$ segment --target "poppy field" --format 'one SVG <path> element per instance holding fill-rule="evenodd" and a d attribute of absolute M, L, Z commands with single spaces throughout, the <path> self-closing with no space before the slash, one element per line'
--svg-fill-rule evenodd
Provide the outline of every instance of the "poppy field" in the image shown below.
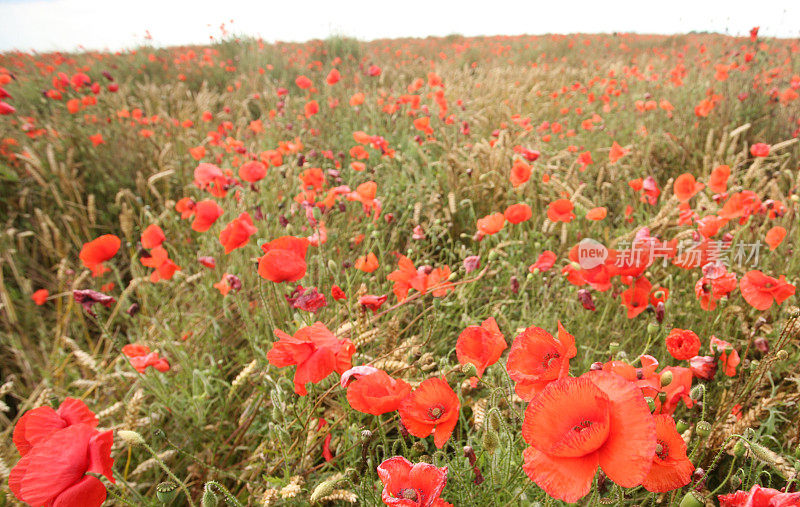
<path fill-rule="evenodd" d="M 271 43 L 226 35 L 204 47 L 141 48 L 122 52 L 0 53 L 0 506 L 201 505 L 395 505 L 399 506 L 578 505 L 800 506 L 800 312 L 796 293 L 800 262 L 800 41 L 762 37 L 754 27 L 747 38 L 697 33 L 668 36 L 623 34 L 462 37 L 358 41 L 340 36 L 303 43 Z"/>

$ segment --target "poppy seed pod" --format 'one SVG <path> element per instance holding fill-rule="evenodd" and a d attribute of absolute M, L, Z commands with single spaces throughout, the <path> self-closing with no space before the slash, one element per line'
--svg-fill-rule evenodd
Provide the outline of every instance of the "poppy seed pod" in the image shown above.
<path fill-rule="evenodd" d="M 682 433 L 689 429 L 689 425 L 684 421 L 683 420 L 679 420 L 676 424 L 676 429 L 678 433 Z"/>
<path fill-rule="evenodd" d="M 673 379 L 673 375 L 672 371 L 667 371 L 663 373 L 662 373 L 660 377 L 660 383 L 661 387 L 666 387 L 670 385 L 672 383 Z"/>
<path fill-rule="evenodd" d="M 178 487 L 175 483 L 169 482 L 163 482 L 158 484 L 156 488 L 156 495 L 159 501 L 165 504 L 171 503 L 176 496 L 178 491 Z"/>
<path fill-rule="evenodd" d="M 733 452 L 736 457 L 741 457 L 745 454 L 746 450 L 746 448 L 742 440 L 737 440 L 736 444 L 734 445 Z"/>
<path fill-rule="evenodd" d="M 461 366 L 461 371 L 464 375 L 468 377 L 472 377 L 477 376 L 477 370 L 476 366 L 472 363 L 466 363 Z"/>
<path fill-rule="evenodd" d="M 705 503 L 699 493 L 691 491 L 684 496 L 680 503 L 680 507 L 704 507 Z"/>
<path fill-rule="evenodd" d="M 484 432 L 482 439 L 482 445 L 485 450 L 488 454 L 493 455 L 497 449 L 500 443 L 498 434 L 496 432 L 489 430 Z"/>
<path fill-rule="evenodd" d="M 206 484 L 202 498 L 201 503 L 201 507 L 217 507 L 218 503 L 218 500 L 215 494 L 212 492 L 210 487 Z"/>
<path fill-rule="evenodd" d="M 128 430 L 120 430 L 116 433 L 120 438 L 128 444 L 132 446 L 142 445 L 145 444 L 145 441 L 141 434 L 137 432 Z"/>
<path fill-rule="evenodd" d="M 710 423 L 706 421 L 699 421 L 696 426 L 696 432 L 700 437 L 704 438 L 709 436 L 712 428 Z"/>

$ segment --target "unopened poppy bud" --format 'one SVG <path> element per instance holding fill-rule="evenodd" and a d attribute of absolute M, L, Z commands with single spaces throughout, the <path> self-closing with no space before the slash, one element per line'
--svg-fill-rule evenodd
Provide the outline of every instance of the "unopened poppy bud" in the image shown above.
<path fill-rule="evenodd" d="M 163 482 L 157 485 L 156 492 L 157 499 L 163 503 L 167 504 L 172 502 L 176 496 L 178 491 L 178 487 L 175 483 L 169 482 Z"/>
<path fill-rule="evenodd" d="M 660 377 L 660 381 L 661 387 L 665 387 L 670 385 L 672 383 L 673 379 L 673 375 L 672 371 L 668 371 L 663 373 L 662 373 Z"/>
<path fill-rule="evenodd" d="M 319 502 L 324 498 L 330 495 L 334 490 L 335 481 L 331 480 L 326 480 L 319 484 L 314 490 L 309 499 L 312 504 Z"/>
<path fill-rule="evenodd" d="M 694 400 L 701 400 L 705 392 L 705 387 L 703 384 L 699 384 L 695 386 L 690 390 L 690 397 Z"/>
<path fill-rule="evenodd" d="M 658 323 L 661 324 L 663 321 L 665 317 L 665 305 L 663 301 L 659 301 L 656 306 L 655 309 L 655 316 Z"/>
<path fill-rule="evenodd" d="M 759 444 L 750 441 L 750 449 L 754 456 L 761 461 L 769 465 L 774 466 L 777 464 L 776 455 L 771 451 L 767 448 Z"/>
<path fill-rule="evenodd" d="M 499 445 L 499 438 L 498 434 L 494 431 L 489 430 L 484 432 L 482 439 L 482 445 L 485 451 L 491 455 L 496 451 Z"/>
<path fill-rule="evenodd" d="M 690 491 L 684 496 L 680 503 L 680 507 L 704 507 L 705 503 L 699 493 L 694 491 Z"/>
<path fill-rule="evenodd" d="M 760 353 L 765 354 L 769 352 L 769 343 L 767 339 L 763 337 L 759 337 L 754 340 L 755 347 Z"/>
<path fill-rule="evenodd" d="M 510 288 L 512 292 L 512 293 L 517 294 L 519 290 L 520 286 L 520 283 L 516 276 L 512 276 L 510 280 Z"/>
<path fill-rule="evenodd" d="M 493 409 L 489 412 L 487 421 L 488 423 L 488 429 L 494 431 L 499 431 L 502 427 L 502 422 L 501 417 L 497 409 Z"/>
<path fill-rule="evenodd" d="M 138 303 L 132 303 L 126 311 L 127 314 L 132 317 L 136 315 L 139 311 L 140 307 L 139 307 Z"/>
<path fill-rule="evenodd" d="M 688 423 L 682 420 L 679 420 L 676 424 L 676 429 L 678 433 L 682 433 L 686 431 L 689 427 Z"/>
<path fill-rule="evenodd" d="M 733 452 L 736 457 L 741 457 L 745 454 L 746 450 L 746 448 L 742 440 L 737 440 L 736 444 L 734 445 Z"/>
<path fill-rule="evenodd" d="M 580 289 L 577 294 L 578 295 L 578 299 L 582 305 L 586 310 L 595 311 L 596 309 L 592 296 L 590 291 L 586 289 Z"/>
<path fill-rule="evenodd" d="M 338 271 L 338 267 L 337 263 L 333 260 L 329 259 L 327 264 L 329 271 L 334 274 Z"/>
<path fill-rule="evenodd" d="M 699 436 L 704 438 L 709 436 L 711 432 L 711 424 L 706 421 L 699 421 L 696 426 L 696 432 Z"/>
<path fill-rule="evenodd" d="M 204 489 L 204 493 L 202 497 L 201 503 L 201 507 L 217 507 L 218 503 L 218 500 L 216 496 L 207 485 Z"/>
<path fill-rule="evenodd" d="M 466 446 L 463 448 L 464 456 L 468 458 L 470 465 L 470 466 L 474 466 L 477 460 L 474 450 L 472 446 Z"/>
<path fill-rule="evenodd" d="M 779 350 L 776 355 L 777 359 L 781 361 L 786 361 L 784 360 L 788 359 L 788 352 L 785 350 Z"/>
<path fill-rule="evenodd" d="M 145 444 L 145 441 L 141 434 L 138 433 L 138 432 L 126 430 L 118 430 L 117 434 L 123 441 L 132 446 L 141 445 Z"/>
<path fill-rule="evenodd" d="M 464 375 L 468 377 L 473 377 L 477 376 L 477 370 L 476 366 L 472 363 L 464 363 L 466 364 L 462 365 L 461 370 Z"/>

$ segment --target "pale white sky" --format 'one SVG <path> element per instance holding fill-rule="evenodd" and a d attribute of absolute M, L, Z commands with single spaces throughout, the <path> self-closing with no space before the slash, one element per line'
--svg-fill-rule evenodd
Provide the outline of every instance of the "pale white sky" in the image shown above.
<path fill-rule="evenodd" d="M 546 0 L 511 1 L 507 0 L 411 1 L 377 0 L 268 0 L 262 1 L 216 0 L 0 0 L 0 51 L 12 49 L 37 50 L 71 50 L 79 47 L 116 50 L 134 47 L 144 42 L 145 31 L 149 29 L 155 45 L 174 45 L 208 42 L 210 35 L 219 36 L 219 25 L 224 22 L 233 33 L 260 36 L 266 40 L 300 41 L 340 34 L 366 39 L 412 36 L 419 37 L 456 33 L 471 35 L 613 32 L 674 33 L 704 30 L 745 36 L 752 26 L 761 25 L 761 35 L 800 38 L 800 0 Z"/>

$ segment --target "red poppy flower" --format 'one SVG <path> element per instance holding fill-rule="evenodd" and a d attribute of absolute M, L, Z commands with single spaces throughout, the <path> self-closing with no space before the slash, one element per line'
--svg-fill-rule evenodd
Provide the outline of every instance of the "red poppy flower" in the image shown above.
<path fill-rule="evenodd" d="M 505 216 L 501 213 L 493 213 L 477 220 L 477 229 L 480 234 L 485 235 L 492 235 L 502 230 L 506 220 Z"/>
<path fill-rule="evenodd" d="M 225 253 L 228 254 L 235 249 L 245 246 L 248 243 L 250 236 L 258 232 L 257 228 L 253 225 L 252 219 L 248 213 L 244 212 L 226 226 L 219 234 L 219 241 L 225 248 Z"/>
<path fill-rule="evenodd" d="M 195 217 L 191 226 L 192 230 L 199 232 L 205 232 L 210 228 L 223 213 L 222 209 L 214 200 L 204 200 L 195 204 L 193 209 Z"/>
<path fill-rule="evenodd" d="M 710 349 L 713 354 L 719 354 L 719 360 L 722 364 L 724 373 L 728 376 L 735 376 L 737 367 L 741 361 L 737 351 L 733 347 L 731 343 L 719 339 L 714 336 L 710 336 Z"/>
<path fill-rule="evenodd" d="M 731 219 L 739 218 L 741 224 L 751 215 L 759 210 L 762 204 L 758 196 L 753 192 L 749 190 L 745 190 L 731 195 L 717 214 L 720 218 Z"/>
<path fill-rule="evenodd" d="M 333 85 L 340 81 L 341 76 L 339 71 L 338 70 L 334 68 L 329 73 L 326 78 L 326 81 L 328 85 Z"/>
<path fill-rule="evenodd" d="M 715 309 L 718 301 L 733 291 L 737 286 L 737 281 L 736 276 L 732 273 L 728 272 L 724 266 L 720 264 L 709 264 L 703 267 L 704 276 L 697 281 L 695 285 L 695 295 L 700 300 L 701 308 L 708 311 Z"/>
<path fill-rule="evenodd" d="M 216 267 L 216 261 L 214 257 L 206 256 L 202 256 L 198 258 L 198 262 L 204 266 L 212 269 Z"/>
<path fill-rule="evenodd" d="M 782 274 L 778 280 L 769 276 L 758 270 L 754 270 L 745 274 L 739 282 L 740 291 L 746 302 L 758 310 L 768 310 L 772 305 L 774 300 L 777 304 L 781 304 L 786 299 L 795 294 L 795 286 L 788 283 Z"/>
<path fill-rule="evenodd" d="M 261 277 L 277 283 L 284 282 L 294 282 L 305 276 L 307 267 L 305 259 L 309 243 L 307 239 L 290 236 L 283 236 L 261 246 L 266 255 L 260 258 L 258 266 L 258 272 Z"/>
<path fill-rule="evenodd" d="M 12 439 L 21 456 L 25 456 L 33 447 L 47 439 L 54 432 L 75 424 L 86 424 L 94 428 L 98 423 L 97 416 L 80 400 L 67 397 L 56 410 L 48 406 L 39 407 L 28 411 L 19 419 L 14 429 Z"/>
<path fill-rule="evenodd" d="M 181 219 L 187 219 L 193 215 L 196 203 L 192 199 L 188 197 L 184 197 L 179 200 L 175 205 L 175 210 L 181 213 Z"/>
<path fill-rule="evenodd" d="M 568 199 L 558 199 L 548 205 L 547 217 L 553 222 L 569 222 L 576 217 L 573 211 L 573 203 Z"/>
<path fill-rule="evenodd" d="M 700 379 L 707 380 L 713 379 L 717 370 L 717 360 L 711 356 L 696 356 L 690 359 L 690 369 L 693 376 Z"/>
<path fill-rule="evenodd" d="M 261 161 L 249 161 L 241 166 L 238 173 L 240 178 L 245 181 L 252 183 L 254 183 L 266 177 L 267 173 L 267 168 Z"/>
<path fill-rule="evenodd" d="M 627 317 L 631 319 L 639 315 L 646 309 L 649 302 L 649 295 L 651 291 L 651 284 L 645 277 L 640 278 L 626 290 L 621 293 L 622 304 L 627 308 Z"/>
<path fill-rule="evenodd" d="M 529 272 L 534 273 L 536 269 L 539 272 L 545 272 L 552 268 L 554 264 L 557 257 L 555 253 L 551 251 L 547 250 L 540 255 L 535 263 L 529 266 Z"/>
<path fill-rule="evenodd" d="M 24 455 L 12 470 L 9 476 L 9 488 L 19 500 L 35 506 L 46 505 L 69 507 L 99 507 L 106 500 L 106 489 L 102 482 L 87 472 L 104 475 L 110 482 L 114 483 L 112 466 L 114 461 L 110 456 L 113 439 L 112 431 L 99 433 L 92 424 L 79 423 L 70 425 L 49 434 L 47 438 L 39 442 Z"/>
<path fill-rule="evenodd" d="M 532 216 L 532 209 L 526 204 L 520 203 L 509 206 L 504 212 L 504 216 L 507 221 L 513 224 L 517 224 L 529 220 Z"/>
<path fill-rule="evenodd" d="M 473 388 L 477 385 L 477 380 L 481 378 L 486 368 L 496 362 L 507 347 L 504 337 L 493 317 L 489 317 L 479 326 L 469 326 L 459 335 L 456 346 L 457 359 L 461 365 L 470 363 L 476 366 L 477 376 L 470 379 Z"/>
<path fill-rule="evenodd" d="M 687 457 L 687 447 L 681 435 L 677 432 L 675 423 L 671 415 L 654 415 L 657 444 L 655 452 L 652 458 L 652 466 L 648 474 L 642 482 L 642 486 L 648 491 L 662 493 L 683 487 L 689 483 L 695 468 Z"/>
<path fill-rule="evenodd" d="M 530 478 L 549 495 L 569 503 L 576 502 L 590 491 L 598 465 L 612 481 L 623 487 L 633 487 L 639 485 L 649 472 L 657 445 L 655 423 L 640 391 L 634 385 L 617 375 L 601 371 L 592 371 L 578 378 L 563 378 L 550 384 L 531 402 L 526 411 L 522 429 L 523 438 L 531 447 L 525 450 L 523 469 Z"/>
<path fill-rule="evenodd" d="M 319 112 L 319 103 L 315 100 L 311 100 L 304 105 L 304 113 L 307 119 Z"/>
<path fill-rule="evenodd" d="M 383 461 L 377 468 L 377 472 L 384 487 L 381 498 L 385 505 L 407 507 L 441 507 L 448 504 L 439 498 L 446 484 L 448 467 L 439 468 L 434 465 L 423 462 L 413 464 L 401 456 L 396 456 Z"/>
<path fill-rule="evenodd" d="M 143 248 L 148 249 L 154 248 L 160 246 L 166 239 L 164 232 L 157 224 L 151 224 L 141 233 L 141 243 Z"/>
<path fill-rule="evenodd" d="M 721 507 L 787 507 L 800 505 L 800 492 L 788 493 L 769 488 L 764 488 L 755 483 L 749 491 L 738 491 L 734 493 L 717 496 Z"/>
<path fill-rule="evenodd" d="M 727 189 L 727 182 L 731 173 L 730 167 L 726 165 L 721 165 L 712 170 L 709 180 L 708 185 L 711 190 L 717 193 L 724 193 Z"/>
<path fill-rule="evenodd" d="M 316 322 L 311 326 L 303 327 L 291 336 L 276 328 L 275 334 L 279 339 L 271 348 L 267 355 L 270 364 L 280 368 L 293 365 L 297 365 L 294 377 L 295 393 L 303 396 L 307 395 L 306 383 L 318 383 L 335 371 L 341 374 L 348 370 L 351 366 L 351 359 L 356 350 L 354 345 L 346 338 L 338 339 L 322 322 Z"/>
<path fill-rule="evenodd" d="M 510 181 L 515 188 L 518 187 L 529 180 L 532 172 L 531 166 L 522 159 L 515 159 L 511 168 Z"/>
<path fill-rule="evenodd" d="M 298 87 L 302 89 L 307 89 L 311 87 L 313 83 L 312 82 L 309 78 L 303 75 L 301 75 L 296 78 L 295 82 Z"/>
<path fill-rule="evenodd" d="M 411 386 L 402 379 L 395 379 L 382 370 L 377 370 L 360 377 L 356 380 L 348 384 L 346 396 L 351 407 L 360 412 L 375 415 L 392 412 L 398 409 L 401 403 L 411 393 Z"/>
<path fill-rule="evenodd" d="M 167 372 L 170 368 L 170 364 L 166 359 L 160 358 L 158 352 L 152 352 L 148 346 L 139 344 L 128 344 L 122 347 L 122 352 L 129 360 L 132 366 L 140 373 L 145 373 L 147 367 L 152 367 L 160 372 Z"/>
<path fill-rule="evenodd" d="M 699 338 L 693 331 L 675 328 L 670 331 L 666 339 L 666 345 L 669 353 L 677 360 L 687 360 L 697 355 L 700 349 L 701 345 Z"/>
<path fill-rule="evenodd" d="M 434 445 L 440 450 L 450 437 L 458 420 L 460 403 L 456 394 L 443 378 L 429 378 L 421 383 L 401 404 L 398 409 L 402 423 L 409 433 L 419 438 L 424 438 L 434 433 Z"/>
<path fill-rule="evenodd" d="M 526 329 L 515 338 L 510 350 L 507 362 L 507 369 L 510 378 L 516 382 L 515 391 L 524 401 L 531 401 L 551 382 L 566 377 L 569 372 L 569 360 L 577 355 L 574 336 L 568 333 L 559 322 L 557 339 L 540 327 L 531 327 Z"/>
<path fill-rule="evenodd" d="M 751 155 L 755 157 L 767 157 L 770 152 L 770 145 L 763 143 L 756 143 L 751 146 L 750 151 Z"/>
<path fill-rule="evenodd" d="M 354 264 L 355 268 L 362 271 L 366 273 L 371 273 L 378 269 L 379 263 L 377 258 L 374 253 L 371 252 L 365 256 L 357 258 Z"/>
<path fill-rule="evenodd" d="M 73 297 L 76 302 L 80 304 L 85 311 L 94 318 L 96 315 L 92 308 L 94 304 L 99 303 L 108 308 L 110 308 L 116 301 L 113 297 L 90 289 L 73 290 Z"/>
<path fill-rule="evenodd" d="M 765 241 L 770 248 L 770 252 L 774 250 L 782 243 L 786 236 L 787 232 L 785 228 L 781 226 L 775 226 L 770 229 L 766 234 Z"/>
<path fill-rule="evenodd" d="M 378 296 L 374 295 L 364 295 L 359 298 L 358 303 L 362 308 L 368 309 L 372 310 L 373 314 L 377 312 L 386 301 L 389 298 L 385 295 Z"/>
<path fill-rule="evenodd" d="M 393 291 L 399 301 L 403 301 L 407 298 L 409 290 L 414 289 L 423 294 L 431 290 L 435 298 L 445 296 L 448 290 L 452 290 L 452 285 L 447 282 L 451 274 L 449 267 L 432 269 L 428 266 L 415 267 L 412 261 L 403 255 L 399 255 L 398 264 L 398 269 L 387 275 L 387 279 L 394 282 Z"/>
<path fill-rule="evenodd" d="M 694 175 L 685 172 L 676 178 L 673 184 L 673 192 L 680 202 L 688 202 L 691 198 L 705 187 L 704 184 L 696 181 Z"/>
<path fill-rule="evenodd" d="M 99 276 L 108 270 L 103 263 L 114 257 L 118 251 L 121 245 L 121 241 L 119 237 L 111 234 L 107 234 L 99 237 L 91 241 L 84 244 L 79 254 L 79 257 L 85 267 L 92 271 L 93 276 Z"/>
<path fill-rule="evenodd" d="M 630 149 L 626 149 L 621 146 L 615 141 L 614 141 L 611 148 L 609 152 L 609 159 L 611 164 L 615 164 L 618 160 L 626 155 L 630 152 Z"/>
<path fill-rule="evenodd" d="M 49 291 L 46 289 L 39 289 L 34 292 L 31 297 L 35 304 L 39 306 L 44 305 L 47 300 L 49 296 Z"/>
<path fill-rule="evenodd" d="M 346 300 L 347 298 L 346 294 L 345 293 L 339 286 L 335 285 L 334 285 L 331 290 L 331 294 L 332 298 L 336 301 L 342 300 Z"/>
<path fill-rule="evenodd" d="M 604 207 L 595 207 L 587 212 L 586 217 L 588 220 L 597 221 L 603 220 L 607 215 L 607 209 Z"/>
<path fill-rule="evenodd" d="M 317 287 L 305 288 L 301 285 L 298 285 L 292 293 L 284 296 L 287 301 L 293 308 L 312 313 L 316 313 L 320 309 L 328 305 L 324 295 L 318 292 Z"/>
<path fill-rule="evenodd" d="M 0 115 L 8 115 L 13 114 L 16 110 L 15 108 L 6 102 L 2 101 L 0 101 Z"/>
<path fill-rule="evenodd" d="M 224 197 L 227 192 L 225 188 L 227 184 L 227 179 L 221 168 L 213 164 L 203 162 L 198 165 L 194 172 L 194 185 L 203 190 L 207 190 L 216 197 Z"/>

